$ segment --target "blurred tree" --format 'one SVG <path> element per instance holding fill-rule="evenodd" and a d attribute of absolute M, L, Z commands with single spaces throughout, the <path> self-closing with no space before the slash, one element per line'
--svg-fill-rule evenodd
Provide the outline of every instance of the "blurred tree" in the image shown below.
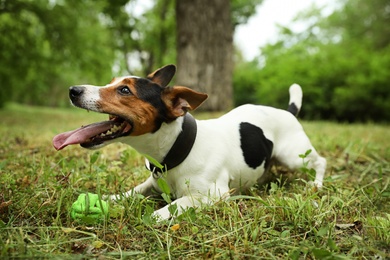
<path fill-rule="evenodd" d="M 207 102 L 202 105 L 201 109 L 210 111 L 230 109 L 233 105 L 232 77 L 233 69 L 233 40 L 234 26 L 240 23 L 246 22 L 250 15 L 255 13 L 255 7 L 262 1 L 226 0 L 216 0 L 212 1 L 204 0 L 181 0 L 176 2 L 177 39 L 177 60 L 178 70 L 176 82 L 180 85 L 184 85 L 193 87 L 209 94 L 209 98 Z"/>
<path fill-rule="evenodd" d="M 98 16 L 100 5 L 92 0 L 79 1 L 75 0 L 59 1 L 41 0 L 37 1 L 21 0 L 0 0 L 0 7 L 0 64 L 0 107 L 7 101 L 15 101 L 33 104 L 48 105 L 57 105 L 62 102 L 67 103 L 67 92 L 63 88 L 80 81 L 102 83 L 112 76 L 111 69 L 114 59 L 114 52 L 110 49 L 111 41 L 108 32 L 101 24 Z"/>
<path fill-rule="evenodd" d="M 247 22 L 251 16 L 252 17 L 256 12 L 256 8 L 264 1 L 262 0 L 232 0 L 230 1 L 231 9 L 231 15 L 232 23 L 234 28 L 238 25 L 247 23 Z"/>
<path fill-rule="evenodd" d="M 0 0 L 0 32 L 3 36 L 0 40 L 0 107 L 7 101 L 14 101 L 32 104 L 47 105 L 59 105 L 68 104 L 66 88 L 70 85 L 86 82 L 92 82 L 96 84 L 105 84 L 113 75 L 124 74 L 146 74 L 167 63 L 176 63 L 176 27 L 175 0 L 153 0 L 153 6 L 145 9 L 140 13 L 138 6 L 146 2 L 139 0 L 118 0 L 114 1 L 104 0 L 40 0 L 36 1 L 26 0 Z M 263 0 L 232 0 L 231 20 L 226 26 L 230 28 L 240 23 L 246 22 L 249 16 L 255 13 L 255 6 Z"/>
<path fill-rule="evenodd" d="M 335 12 L 320 24 L 321 27 L 328 36 L 335 35 L 341 35 L 343 41 L 358 41 L 362 44 L 369 46 L 374 49 L 382 49 L 387 47 L 390 43 L 390 4 L 389 0 L 373 0 L 369 1 L 359 0 L 343 0 L 344 4 L 340 10 Z"/>
<path fill-rule="evenodd" d="M 254 104 L 258 102 L 257 96 L 255 94 L 260 81 L 260 75 L 257 60 L 246 62 L 242 56 L 240 52 L 235 55 L 235 64 L 233 80 L 233 85 L 234 91 L 233 100 L 235 107 L 240 105 L 249 103 Z"/>
<path fill-rule="evenodd" d="M 143 66 L 145 73 L 149 73 L 162 66 L 173 63 L 176 59 L 176 27 L 175 12 L 174 8 L 175 0 L 157 0 L 150 12 L 145 13 L 145 26 L 141 27 L 145 30 L 145 35 L 143 43 L 143 46 L 149 50 L 148 60 Z"/>
<path fill-rule="evenodd" d="M 133 74 L 139 73 L 145 75 L 167 63 L 172 63 L 175 59 L 175 21 L 173 0 L 155 0 L 154 4 L 151 8 L 144 10 L 142 14 L 137 14 L 137 7 L 142 1 L 117 0 L 119 1 L 100 0 L 105 4 L 103 11 L 107 19 L 107 23 L 114 36 L 114 40 L 121 56 L 118 59 L 120 67 L 118 73 Z M 139 64 L 130 63 L 138 60 Z"/>
<path fill-rule="evenodd" d="M 143 3 L 141 0 L 119 0 L 117 1 L 99 0 L 105 2 L 104 13 L 107 18 L 109 27 L 115 37 L 116 44 L 121 55 L 118 59 L 120 68 L 118 73 L 146 75 L 158 68 L 169 63 L 175 63 L 176 58 L 175 23 L 174 0 L 153 0 L 153 5 L 150 7 L 145 6 L 142 14 L 137 7 Z"/>
<path fill-rule="evenodd" d="M 132 1 L 123 0 L 114 2 L 106 1 L 104 12 L 108 18 L 108 23 L 116 38 L 117 44 L 123 56 L 121 60 L 126 61 L 132 59 L 140 60 L 141 71 L 136 71 L 133 65 L 121 63 L 121 67 L 125 67 L 128 74 L 140 73 L 145 75 L 157 68 L 169 63 L 178 63 L 178 73 L 176 79 L 181 84 L 194 87 L 208 92 L 216 100 L 220 100 L 218 109 L 226 108 L 231 106 L 231 95 L 232 39 L 234 26 L 245 22 L 256 12 L 256 7 L 263 0 L 226 0 L 220 1 L 217 7 L 218 1 L 211 3 L 201 3 L 205 10 L 214 15 L 215 21 L 211 21 L 209 17 L 205 17 L 204 9 L 198 14 L 205 19 L 193 20 L 190 28 L 186 28 L 184 32 L 176 32 L 177 28 L 181 27 L 183 17 L 188 18 L 196 13 L 192 7 L 197 1 L 154 0 L 153 6 L 145 11 L 141 16 L 135 14 L 136 5 L 140 1 Z M 207 54 L 201 53 L 199 48 L 196 52 L 198 57 L 208 57 L 208 65 L 220 64 L 218 69 L 220 76 L 215 70 L 213 78 L 209 74 L 207 80 L 213 84 L 206 83 L 204 73 L 194 73 L 194 66 L 189 62 L 181 63 L 189 59 L 180 50 L 178 42 L 194 32 L 207 31 L 206 27 L 214 30 L 210 37 L 205 33 L 200 37 L 191 37 L 191 46 L 198 46 L 202 44 L 207 47 Z M 182 6 L 185 10 L 175 12 L 175 3 Z M 221 48 L 225 41 L 231 46 L 227 49 Z M 214 106 L 218 103 L 209 100 L 205 105 L 209 104 Z M 218 61 L 217 57 L 229 60 L 229 62 Z M 221 16 L 221 8 L 224 8 L 225 15 Z M 190 14 L 183 14 L 186 10 L 191 10 Z M 219 86 L 224 86 L 221 90 L 216 91 Z M 214 39 L 214 44 L 210 46 L 210 42 Z M 203 86 L 209 86 L 208 90 Z M 231 82 L 226 82 L 226 78 Z M 191 77 L 192 82 L 188 81 Z M 210 26 L 217 23 L 218 25 Z"/>
<path fill-rule="evenodd" d="M 200 90 L 209 94 L 208 100 L 202 105 L 201 109 L 213 111 L 218 110 L 226 110 L 232 107 L 232 81 L 233 59 L 233 25 L 231 19 L 230 0 L 181 0 L 176 2 L 177 30 L 177 61 L 178 69 L 176 81 L 179 85 L 185 85 Z"/>
<path fill-rule="evenodd" d="M 301 85 L 304 90 L 304 96 L 303 109 L 300 115 L 306 118 L 325 119 L 333 119 L 345 121 L 390 121 L 390 36 L 388 24 L 390 24 L 390 2 L 385 0 L 344 0 L 343 4 L 328 17 L 322 17 L 320 9 L 312 9 L 300 15 L 297 20 L 304 20 L 310 25 L 308 29 L 300 33 L 295 33 L 288 28 L 280 27 L 280 40 L 262 48 L 262 56 L 258 59 L 257 64 L 259 81 L 256 89 L 258 102 L 284 108 L 288 99 L 288 86 L 295 82 Z M 237 81 L 236 91 L 244 91 L 249 88 Z M 248 98 L 252 93 L 247 92 Z"/>

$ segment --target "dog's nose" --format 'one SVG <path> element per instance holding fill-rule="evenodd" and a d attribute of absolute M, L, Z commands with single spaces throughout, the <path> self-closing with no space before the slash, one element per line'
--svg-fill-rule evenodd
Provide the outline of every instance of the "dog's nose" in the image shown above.
<path fill-rule="evenodd" d="M 74 99 L 82 95 L 84 91 L 84 87 L 76 86 L 72 86 L 71 88 L 70 86 L 69 93 L 69 97 L 72 99 Z"/>

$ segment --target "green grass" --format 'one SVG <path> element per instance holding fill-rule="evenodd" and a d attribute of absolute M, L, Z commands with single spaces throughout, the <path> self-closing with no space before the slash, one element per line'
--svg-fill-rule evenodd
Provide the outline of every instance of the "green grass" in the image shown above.
<path fill-rule="evenodd" d="M 390 191 L 389 187 L 390 129 L 388 125 L 365 124 L 339 124 L 327 122 L 303 122 L 305 129 L 318 151 L 328 159 L 328 167 L 324 188 L 319 191 L 307 187 L 305 183 L 308 178 L 303 172 L 293 173 L 279 167 L 272 169 L 277 178 L 267 188 L 253 187 L 251 196 L 239 196 L 196 211 L 190 210 L 181 217 L 166 223 L 155 223 L 147 217 L 153 209 L 162 205 L 163 201 L 147 199 L 139 196 L 120 202 L 121 211 L 100 224 L 84 224 L 73 221 L 69 215 L 69 209 L 80 193 L 87 192 L 109 194 L 125 191 L 145 180 L 148 174 L 143 165 L 143 158 L 128 146 L 116 144 L 97 151 L 89 151 L 76 146 L 69 147 L 57 153 L 50 143 L 55 134 L 106 118 L 106 116 L 75 109 L 57 109 L 29 107 L 12 104 L 0 112 L 0 258 L 34 258 L 38 257 L 63 258 L 87 258 L 112 259 L 125 258 L 148 259 L 152 258 L 165 259 L 189 258 L 246 259 L 256 258 L 277 259 L 351 259 L 384 259 L 390 257 Z"/>

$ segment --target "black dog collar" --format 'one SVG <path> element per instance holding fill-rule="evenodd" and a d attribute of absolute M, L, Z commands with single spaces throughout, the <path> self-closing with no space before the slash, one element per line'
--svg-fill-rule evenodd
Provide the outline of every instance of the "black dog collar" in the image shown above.
<path fill-rule="evenodd" d="M 197 130 L 197 125 L 195 120 L 191 114 L 186 113 L 182 125 L 182 130 L 171 148 L 163 160 L 160 164 L 165 167 L 161 169 L 150 162 L 149 168 L 147 165 L 147 169 L 152 172 L 155 178 L 159 178 L 163 172 L 165 172 L 177 166 L 184 161 L 190 152 L 192 148 L 196 138 Z"/>

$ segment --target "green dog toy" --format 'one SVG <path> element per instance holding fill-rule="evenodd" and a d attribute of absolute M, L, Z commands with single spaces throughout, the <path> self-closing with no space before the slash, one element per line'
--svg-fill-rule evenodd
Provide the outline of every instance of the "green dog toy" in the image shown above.
<path fill-rule="evenodd" d="M 78 199 L 72 204 L 70 213 L 71 217 L 75 220 L 79 220 L 86 223 L 95 223 L 100 221 L 104 219 L 104 217 L 108 215 L 109 206 L 107 202 L 100 200 L 97 194 L 89 193 L 84 193 L 79 195 Z"/>

